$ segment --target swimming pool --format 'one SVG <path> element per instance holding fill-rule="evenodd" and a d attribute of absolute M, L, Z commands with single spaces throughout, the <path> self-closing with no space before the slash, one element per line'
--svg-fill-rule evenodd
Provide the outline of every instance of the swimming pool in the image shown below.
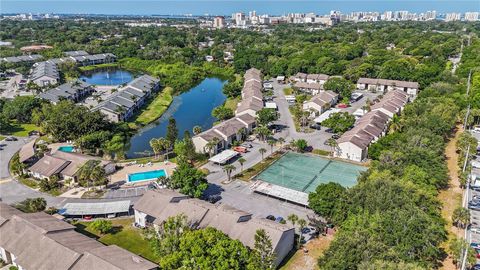
<path fill-rule="evenodd" d="M 74 148 L 75 150 L 74 146 L 61 146 L 57 149 L 60 151 L 65 152 L 74 152 Z"/>
<path fill-rule="evenodd" d="M 127 176 L 128 181 L 126 182 L 137 182 L 144 181 L 155 180 L 163 176 L 163 177 L 167 177 L 167 175 L 166 171 L 162 169 L 163 170 L 157 170 L 145 172 L 141 172 L 129 174 Z"/>

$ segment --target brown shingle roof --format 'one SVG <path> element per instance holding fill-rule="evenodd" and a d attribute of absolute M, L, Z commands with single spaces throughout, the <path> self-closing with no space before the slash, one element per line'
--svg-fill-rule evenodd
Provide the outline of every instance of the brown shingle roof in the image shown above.
<path fill-rule="evenodd" d="M 45 154 L 42 158 L 29 168 L 29 171 L 48 177 L 52 176 L 52 175 L 60 173 L 70 162 L 62 159 L 54 157 L 49 154 Z"/>
<path fill-rule="evenodd" d="M 163 203 L 169 201 L 169 197 L 161 194 L 153 195 L 149 193 L 156 193 L 159 191 L 147 191 L 139 201 L 141 205 L 135 204 L 134 209 L 144 213 L 143 206 L 147 203 L 167 210 L 161 211 L 159 216 L 153 216 L 155 219 L 155 224 L 160 224 L 168 218 L 182 213 L 186 215 L 192 223 L 197 223 L 198 227 L 204 228 L 207 227 L 213 227 L 227 234 L 230 238 L 240 240 L 245 246 L 254 247 L 254 235 L 258 229 L 264 229 L 271 238 L 273 248 L 276 249 L 280 242 L 284 233 L 294 229 L 288 226 L 264 219 L 255 218 L 251 218 L 251 214 L 226 205 L 214 205 L 195 199 L 186 199 L 176 203 Z"/>
<path fill-rule="evenodd" d="M 35 144 L 36 140 L 34 138 L 33 140 L 26 144 L 22 146 L 19 152 L 19 159 L 22 163 L 29 159 L 35 155 Z"/>
<path fill-rule="evenodd" d="M 108 246 L 102 246 L 85 252 L 85 254 L 71 270 L 90 270 L 94 269 L 111 270 L 148 270 L 158 268 L 155 264 L 143 258 L 133 254 L 115 245 Z"/>

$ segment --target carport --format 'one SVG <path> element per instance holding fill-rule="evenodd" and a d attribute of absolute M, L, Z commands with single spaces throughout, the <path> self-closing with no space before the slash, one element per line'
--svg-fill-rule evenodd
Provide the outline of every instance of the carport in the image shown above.
<path fill-rule="evenodd" d="M 106 217 L 111 218 L 123 215 L 129 215 L 130 211 L 130 200 L 126 200 L 122 201 L 107 202 L 91 203 L 67 203 L 64 207 L 60 209 L 58 213 L 65 217 L 70 218 L 82 218 L 86 216 L 99 217 Z"/>
<path fill-rule="evenodd" d="M 239 153 L 235 151 L 227 149 L 209 159 L 211 162 L 222 165 L 226 163 L 231 159 L 237 156 Z"/>

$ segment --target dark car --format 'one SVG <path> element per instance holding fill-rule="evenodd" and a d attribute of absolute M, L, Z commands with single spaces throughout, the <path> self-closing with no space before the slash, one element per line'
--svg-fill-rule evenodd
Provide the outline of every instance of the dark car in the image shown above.
<path fill-rule="evenodd" d="M 480 264 L 476 264 L 470 269 L 475 270 L 480 270 Z"/>
<path fill-rule="evenodd" d="M 265 218 L 269 220 L 275 221 L 276 218 L 272 215 L 269 215 Z"/>
<path fill-rule="evenodd" d="M 313 123 L 315 124 L 310 125 L 310 128 L 318 130 L 321 130 L 321 125 L 317 123 Z"/>
<path fill-rule="evenodd" d="M 301 229 L 301 231 L 303 234 L 307 234 L 311 232 L 311 229 L 306 227 L 305 227 Z"/>
<path fill-rule="evenodd" d="M 334 138 L 335 140 L 340 138 L 340 135 L 336 134 L 333 134 L 332 136 L 333 140 Z"/>
<path fill-rule="evenodd" d="M 285 222 L 284 218 L 280 216 L 278 216 L 275 220 L 275 222 L 280 223 L 281 223 Z"/>

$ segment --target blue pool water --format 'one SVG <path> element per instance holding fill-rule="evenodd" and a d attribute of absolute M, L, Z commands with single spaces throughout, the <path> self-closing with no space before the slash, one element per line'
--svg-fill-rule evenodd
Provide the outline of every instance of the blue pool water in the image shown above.
<path fill-rule="evenodd" d="M 106 70 L 102 70 L 94 71 L 90 73 L 87 73 L 81 76 L 80 79 L 90 84 L 97 85 L 120 85 L 129 82 L 133 80 L 133 75 L 129 72 L 124 70 L 118 69 L 110 69 Z"/>
<path fill-rule="evenodd" d="M 60 146 L 58 149 L 59 151 L 66 152 L 74 152 L 74 146 Z"/>
<path fill-rule="evenodd" d="M 165 170 L 153 170 L 155 171 L 142 172 L 130 174 L 128 176 L 128 182 L 136 182 L 140 181 L 153 180 L 163 176 L 165 177 L 167 176 Z"/>

